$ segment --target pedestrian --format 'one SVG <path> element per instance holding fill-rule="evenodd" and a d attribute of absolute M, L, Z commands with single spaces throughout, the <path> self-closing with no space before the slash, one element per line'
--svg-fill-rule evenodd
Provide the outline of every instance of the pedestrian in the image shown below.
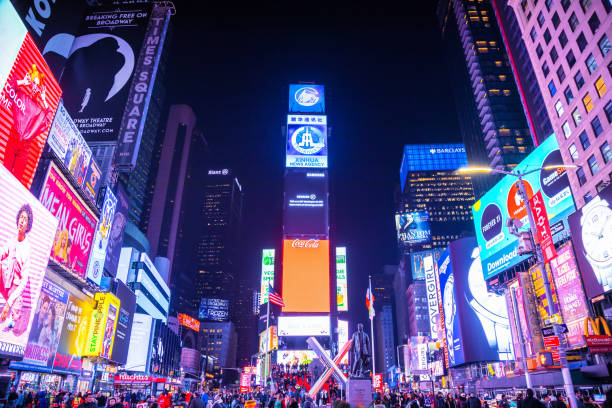
<path fill-rule="evenodd" d="M 8 408 L 15 408 L 17 404 L 17 400 L 19 397 L 19 396 L 16 391 L 15 387 L 12 387 L 7 399 L 7 402 Z"/>
<path fill-rule="evenodd" d="M 467 400 L 467 404 L 468 408 L 481 408 L 482 406 L 480 399 L 476 397 L 474 392 L 471 392 L 469 397 Z"/>
<path fill-rule="evenodd" d="M 562 396 L 561 393 L 557 393 L 555 397 L 556 397 L 554 401 L 551 402 L 551 408 L 567 408 Z"/>
<path fill-rule="evenodd" d="M 84 401 L 79 404 L 77 408 L 96 408 L 98 407 L 96 398 L 93 394 L 89 393 L 88 392 L 85 396 Z"/>
<path fill-rule="evenodd" d="M 188 408 L 205 408 L 205 406 L 202 400 L 199 392 L 195 392 L 191 398 L 189 402 Z"/>
<path fill-rule="evenodd" d="M 529 388 L 528 388 L 526 392 L 526 397 L 523 402 L 523 407 L 526 408 L 545 408 L 545 404 L 544 404 L 540 401 L 534 397 L 534 393 L 533 389 Z"/>
<path fill-rule="evenodd" d="M 506 395 L 502 394 L 500 402 L 498 404 L 498 408 L 510 408 L 510 406 L 507 400 L 507 399 Z"/>
<path fill-rule="evenodd" d="M 605 395 L 605 400 L 602 405 L 602 408 L 612 408 L 612 388 L 608 390 Z"/>
<path fill-rule="evenodd" d="M 24 398 L 25 396 L 23 390 L 20 390 L 18 393 L 18 397 L 16 403 L 17 408 L 23 408 L 24 402 Z"/>

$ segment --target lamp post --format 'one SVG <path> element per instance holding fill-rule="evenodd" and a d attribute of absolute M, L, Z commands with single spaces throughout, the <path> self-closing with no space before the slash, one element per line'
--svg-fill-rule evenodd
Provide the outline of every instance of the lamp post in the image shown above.
<path fill-rule="evenodd" d="M 551 170 L 561 168 L 575 168 L 580 167 L 575 165 L 549 165 L 530 170 L 526 172 L 512 172 L 486 167 L 469 167 L 458 169 L 456 173 L 496 173 L 514 177 L 518 179 L 517 185 L 528 215 L 529 224 L 530 238 L 534 244 L 536 256 L 537 265 L 541 267 L 546 299 L 552 315 L 554 305 L 550 283 L 547 272 L 545 267 L 545 263 L 541 248 L 540 243 L 535 243 L 534 236 L 536 233 L 536 226 L 524 183 L 524 176 L 543 170 Z M 571 407 L 578 407 L 570 371 L 568 367 L 564 344 L 560 340 L 558 350 L 565 391 Z M 559 324 L 553 324 L 554 335 L 561 339 L 561 333 Z M 526 366 L 524 371 L 528 372 Z"/>

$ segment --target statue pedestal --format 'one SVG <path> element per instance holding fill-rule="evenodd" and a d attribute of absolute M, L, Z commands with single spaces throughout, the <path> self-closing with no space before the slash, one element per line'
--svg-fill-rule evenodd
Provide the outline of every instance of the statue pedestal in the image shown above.
<path fill-rule="evenodd" d="M 372 383 L 371 379 L 363 378 L 349 378 L 347 385 L 347 401 L 350 405 L 351 408 L 368 408 L 372 401 Z"/>

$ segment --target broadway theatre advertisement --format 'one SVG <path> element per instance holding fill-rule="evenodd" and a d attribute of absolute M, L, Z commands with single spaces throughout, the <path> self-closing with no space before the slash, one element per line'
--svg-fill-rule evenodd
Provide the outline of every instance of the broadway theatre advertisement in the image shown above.
<path fill-rule="evenodd" d="M 24 355 L 33 318 L 33 310 L 37 304 L 54 236 L 58 222 L 29 191 L 24 188 L 8 170 L 0 165 L 0 190 L 2 194 L 0 217 L 0 355 L 19 357 Z"/>
<path fill-rule="evenodd" d="M 61 90 L 29 34 L 24 39 L 10 73 L 0 93 L 0 162 L 26 187 L 30 187 L 43 148 L 61 95 Z"/>
<path fill-rule="evenodd" d="M 36 309 L 23 361 L 24 365 L 30 365 L 51 368 L 53 363 L 61 332 L 64 321 L 69 293 L 66 290 L 56 285 L 48 279 L 44 279 L 43 282 L 41 292 Z"/>
<path fill-rule="evenodd" d="M 66 270 L 84 279 L 89 254 L 92 243 L 94 230 L 98 219 L 73 189 L 55 165 L 51 164 L 41 193 L 40 201 L 59 221 L 51 252 L 51 258 Z"/>
<path fill-rule="evenodd" d="M 53 365 L 53 372 L 73 374 L 72 373 L 80 374 L 82 366 L 81 359 L 83 355 L 83 350 L 86 344 L 90 319 L 93 311 L 93 307 L 89 302 L 82 300 L 70 295 L 68 301 L 64 323 Z"/>

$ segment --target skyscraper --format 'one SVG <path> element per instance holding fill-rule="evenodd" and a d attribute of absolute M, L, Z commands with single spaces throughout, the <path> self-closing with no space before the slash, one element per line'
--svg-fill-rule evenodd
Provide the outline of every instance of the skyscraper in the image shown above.
<path fill-rule="evenodd" d="M 594 197 L 609 183 L 612 176 L 612 151 L 610 146 L 612 138 L 612 102 L 606 88 L 612 84 L 612 46 L 610 40 L 612 21 L 612 6 L 609 1 L 568 0 L 536 2 L 538 1 L 508 1 L 514 10 L 522 34 L 522 38 L 529 53 L 544 100 L 544 104 L 548 110 L 564 163 L 581 166 L 567 170 L 576 206 L 580 208 Z"/>
<path fill-rule="evenodd" d="M 375 330 L 375 339 L 374 344 L 376 348 L 376 373 L 386 373 L 389 368 L 396 364 L 396 352 L 395 348 L 396 342 L 393 281 L 397 265 L 384 265 L 382 274 L 377 274 L 372 276 L 372 290 L 374 298 L 375 314 L 374 320 Z"/>
<path fill-rule="evenodd" d="M 520 162 L 533 148 L 534 144 L 510 63 L 490 0 L 481 1 L 455 0 L 440 0 L 437 11 L 451 71 L 451 82 L 455 97 L 462 137 L 470 164 L 493 167 L 497 169 L 510 170 Z M 476 197 L 480 196 L 493 186 L 498 177 L 479 177 L 475 183 Z"/>

